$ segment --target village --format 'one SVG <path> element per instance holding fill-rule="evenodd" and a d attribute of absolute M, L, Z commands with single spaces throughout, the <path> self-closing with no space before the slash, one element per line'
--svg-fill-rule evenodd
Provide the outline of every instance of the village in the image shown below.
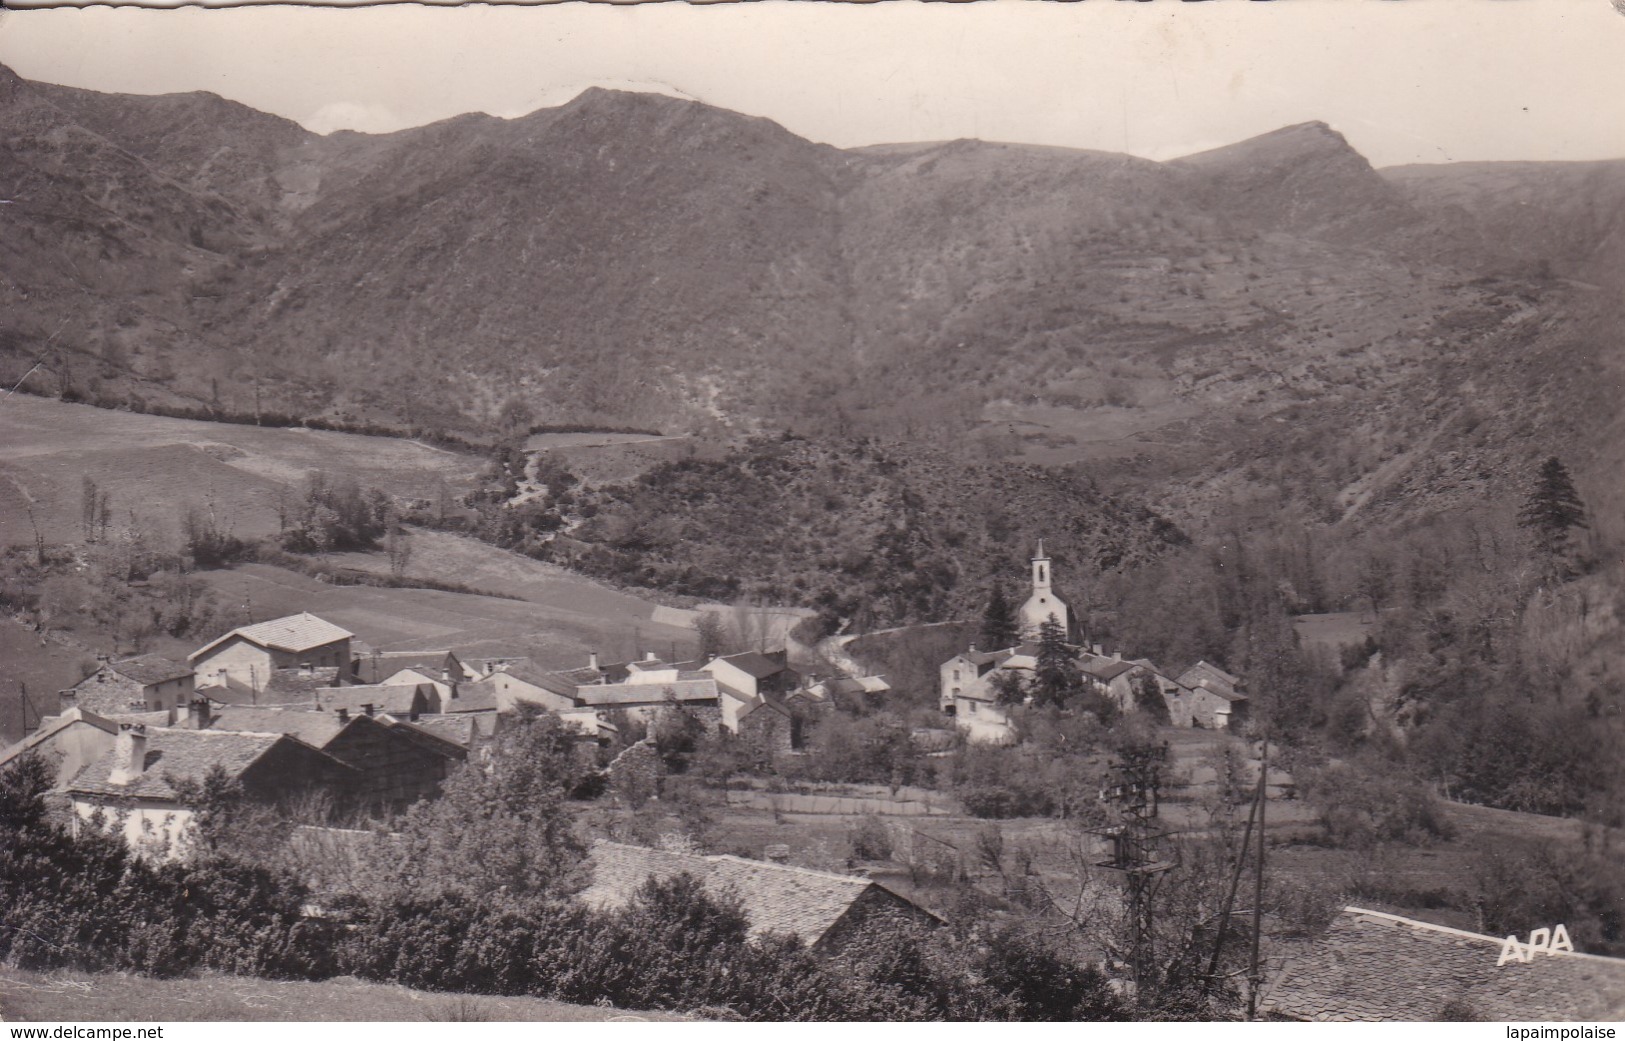
<path fill-rule="evenodd" d="M 44 759 L 54 783 L 48 799 L 73 835 L 112 834 L 148 863 L 185 862 L 199 853 L 201 802 L 210 785 L 230 785 L 245 805 L 298 818 L 292 843 L 310 880 L 331 879 L 335 860 L 347 865 L 409 815 L 433 806 L 459 771 L 501 770 L 504 740 L 544 719 L 565 745 L 578 781 L 572 797 L 593 820 L 575 900 L 588 908 L 626 910 L 648 884 L 692 877 L 707 891 L 739 900 L 754 940 L 790 933 L 823 958 L 849 957 L 877 927 L 936 929 L 952 924 L 957 890 L 1039 911 L 1055 898 L 1037 878 L 1059 855 L 1053 845 L 1023 851 L 1025 882 L 979 837 L 921 827 L 962 808 L 894 765 L 887 785 L 812 783 L 788 764 L 812 760 L 903 698 L 934 699 L 941 721 L 905 733 L 916 763 L 947 756 L 1039 755 L 1073 760 L 1074 857 L 1127 879 L 1167 872 L 1181 833 L 1201 836 L 1267 810 L 1278 824 L 1312 822 L 1290 775 L 1267 765 L 1249 722 L 1247 681 L 1203 660 L 1177 671 L 1081 640 L 1041 541 L 1030 561 L 1030 596 L 1009 616 L 1011 645 L 987 651 L 971 645 L 938 664 L 936 691 L 901 691 L 840 652 L 796 662 L 787 646 L 666 661 L 651 651 L 626 662 L 542 663 L 527 657 L 461 657 L 454 649 L 376 650 L 360 635 L 306 612 L 242 625 L 200 645 L 181 662 L 152 654 L 99 658 L 94 671 L 58 694 L 58 711 L 0 756 L 0 771 L 26 758 Z M 1499 1000 L 1493 961 L 1463 959 L 1430 990 L 1397 1002 L 1374 970 L 1397 950 L 1429 965 L 1443 952 L 1512 942 L 1353 905 L 1328 909 L 1314 941 L 1288 920 L 1272 918 L 1265 962 L 1248 987 L 1249 1014 L 1306 1019 L 1409 1015 L 1445 1003 L 1476 978 L 1475 1002 Z M 1591 986 L 1605 1003 L 1625 984 L 1624 963 L 1587 957 L 1560 965 L 1533 955 L 1555 1017 Z M 1091 961 L 1131 995 L 1143 969 L 1138 942 L 1094 945 Z M 697 782 L 720 789 L 719 814 L 738 817 L 731 844 L 688 826 Z M 1079 874 L 1092 900 L 1122 900 L 1130 915 L 1142 914 L 1133 888 Z M 834 855 L 826 825 L 780 834 L 789 815 L 842 823 L 852 855 Z M 1091 754 L 1066 734 L 1132 734 Z M 1229 831 L 1225 847 L 1240 872 L 1249 848 Z M 1023 816 L 1006 801 L 975 816 Z M 986 759 L 997 773 L 1036 759 Z M 616 816 L 657 821 L 641 830 L 615 825 Z M 692 765 L 731 754 L 726 770 Z M 318 894 L 308 913 L 327 917 Z M 799 844 L 775 839 L 823 835 Z M 1249 928 L 1238 913 L 1234 937 Z"/>

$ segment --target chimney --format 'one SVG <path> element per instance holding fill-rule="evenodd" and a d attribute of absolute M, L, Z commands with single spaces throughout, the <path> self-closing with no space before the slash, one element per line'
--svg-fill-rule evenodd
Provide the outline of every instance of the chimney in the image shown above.
<path fill-rule="evenodd" d="M 77 707 L 77 691 L 71 688 L 58 691 L 59 711 L 65 712 Z"/>
<path fill-rule="evenodd" d="M 201 697 L 194 697 L 190 703 L 189 708 L 189 716 L 192 729 L 197 730 L 207 729 L 212 720 L 212 714 L 207 698 Z"/>
<path fill-rule="evenodd" d="M 337 719 L 342 724 L 347 723 L 349 718 L 348 709 L 341 706 L 336 709 Z"/>
<path fill-rule="evenodd" d="M 767 861 L 778 864 L 787 864 L 790 858 L 790 849 L 788 845 L 783 843 L 775 843 L 766 845 L 764 851 L 764 856 Z"/>
<path fill-rule="evenodd" d="M 146 725 L 122 723 L 115 742 L 113 768 L 108 779 L 111 784 L 126 785 L 140 778 L 144 772 L 147 747 Z"/>
<path fill-rule="evenodd" d="M 313 675 L 313 664 L 307 661 L 300 664 L 300 671 L 303 676 L 309 676 Z"/>
<path fill-rule="evenodd" d="M 589 657 L 588 668 L 594 671 L 600 671 L 600 665 L 597 651 L 589 651 Z"/>
<path fill-rule="evenodd" d="M 643 660 L 646 662 L 652 662 L 658 660 L 655 653 L 652 651 L 647 651 L 644 655 Z"/>
<path fill-rule="evenodd" d="M 369 717 L 374 716 L 375 712 L 375 705 L 372 703 L 365 703 L 361 706 L 364 714 Z"/>
<path fill-rule="evenodd" d="M 1098 643 L 1094 643 L 1092 646 L 1092 653 L 1096 656 L 1102 656 L 1102 645 Z"/>

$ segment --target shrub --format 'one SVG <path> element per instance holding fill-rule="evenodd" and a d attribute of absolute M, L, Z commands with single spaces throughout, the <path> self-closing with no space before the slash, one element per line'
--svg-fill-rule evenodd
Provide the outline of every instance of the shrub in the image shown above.
<path fill-rule="evenodd" d="M 1359 765 L 1350 763 L 1304 772 L 1302 783 L 1307 799 L 1316 809 L 1328 843 L 1336 847 L 1365 849 L 1387 841 L 1416 846 L 1451 837 L 1454 829 L 1443 814 L 1437 799 L 1425 785 L 1381 764 Z"/>

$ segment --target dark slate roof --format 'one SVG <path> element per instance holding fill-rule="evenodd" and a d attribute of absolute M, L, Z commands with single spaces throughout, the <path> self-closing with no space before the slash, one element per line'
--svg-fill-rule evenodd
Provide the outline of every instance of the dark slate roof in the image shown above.
<path fill-rule="evenodd" d="M 223 642 L 239 636 L 261 646 L 297 653 L 351 638 L 354 634 L 306 612 L 238 628 L 220 637 L 194 652 L 188 658 L 196 659 Z"/>
<path fill-rule="evenodd" d="M 497 702 L 495 686 L 489 677 L 459 685 L 456 698 L 445 698 L 441 707 L 445 712 L 459 714 L 494 711 L 497 707 Z"/>
<path fill-rule="evenodd" d="M 407 724 L 470 750 L 479 741 L 494 734 L 497 718 L 494 712 L 469 712 L 452 715 L 421 715 L 418 719 Z"/>
<path fill-rule="evenodd" d="M 676 853 L 601 841 L 592 848 L 593 881 L 577 898 L 592 907 L 611 908 L 627 905 L 638 888 L 651 877 L 665 879 L 686 873 L 702 881 L 709 890 L 737 895 L 749 920 L 752 936 L 770 932 L 797 934 L 810 946 L 817 943 L 866 890 L 883 888 L 868 879 L 729 856 L 704 856 Z"/>
<path fill-rule="evenodd" d="M 1138 667 L 1135 662 L 1095 659 L 1082 666 L 1082 671 L 1104 682 L 1108 682 Z"/>
<path fill-rule="evenodd" d="M 1325 935 L 1288 960 L 1263 996 L 1262 1010 L 1284 1018 L 1318 1021 L 1434 1021 L 1447 1004 L 1455 1003 L 1486 1019 L 1502 1021 L 1613 1021 L 1625 1019 L 1625 960 L 1573 953 L 1536 954 L 1531 962 L 1498 965 L 1504 939 L 1447 928 L 1357 907 L 1346 907 Z"/>
<path fill-rule="evenodd" d="M 115 672 L 145 686 L 163 683 L 192 676 L 193 671 L 190 666 L 158 655 L 147 654 L 109 663 L 108 667 Z"/>
<path fill-rule="evenodd" d="M 761 653 L 755 651 L 723 656 L 720 659 L 759 680 L 768 678 L 784 670 L 786 666 Z"/>
<path fill-rule="evenodd" d="M 708 676 L 703 680 L 682 680 L 667 682 L 655 682 L 588 685 L 576 688 L 573 695 L 588 706 L 605 706 L 639 704 L 659 704 L 672 700 L 680 702 L 714 700 L 720 698 L 720 687 L 714 679 Z"/>
<path fill-rule="evenodd" d="M 335 712 L 296 707 L 284 708 L 269 707 L 227 706 L 219 711 L 209 723 L 208 730 L 292 735 L 318 748 L 323 746 L 343 728 Z"/>
<path fill-rule="evenodd" d="M 169 800 L 177 796 L 167 778 L 200 781 L 213 766 L 220 765 L 229 777 L 239 777 L 279 741 L 293 740 L 280 734 L 177 730 L 148 728 L 144 773 L 129 784 L 112 784 L 109 780 L 118 750 L 116 745 L 84 768 L 65 788 L 71 793 L 97 794 Z"/>
<path fill-rule="evenodd" d="M 319 704 L 324 711 L 332 712 L 341 707 L 347 708 L 352 715 L 363 712 L 363 705 L 372 704 L 376 713 L 391 713 L 405 716 L 413 710 L 415 698 L 421 688 L 429 688 L 425 693 L 426 699 L 432 695 L 432 687 L 427 684 L 406 685 L 374 685 L 326 688 L 317 692 L 312 704 L 319 698 Z"/>
<path fill-rule="evenodd" d="M 461 662 L 451 651 L 388 651 L 369 653 L 358 658 L 355 663 L 355 674 L 363 683 L 376 684 L 404 670 L 415 669 L 438 681 L 443 670 L 451 669 L 453 681 L 468 679 Z"/>
<path fill-rule="evenodd" d="M 229 676 L 223 684 L 219 683 L 196 687 L 195 693 L 221 705 L 255 705 L 260 700 L 256 691 L 248 685 Z"/>
<path fill-rule="evenodd" d="M 278 703 L 302 697 L 310 697 L 320 690 L 339 686 L 340 680 L 338 667 L 320 667 L 308 671 L 298 668 L 274 670 L 261 693 L 261 702 Z"/>

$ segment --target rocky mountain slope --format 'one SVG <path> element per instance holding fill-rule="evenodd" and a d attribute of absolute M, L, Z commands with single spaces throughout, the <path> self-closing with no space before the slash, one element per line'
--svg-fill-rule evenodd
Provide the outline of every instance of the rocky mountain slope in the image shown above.
<path fill-rule="evenodd" d="M 1624 459 L 1616 333 L 1625 260 L 1625 164 L 1469 164 L 1376 171 L 1332 128 L 1313 122 L 1167 164 L 1095 152 L 968 141 L 841 150 L 804 141 L 771 122 L 672 98 L 592 90 L 566 105 L 509 121 L 475 114 L 389 135 L 317 134 L 212 95 L 123 97 L 28 82 L 0 69 L 0 358 L 8 387 L 44 357 L 26 387 L 113 402 L 195 401 L 232 413 L 267 408 L 453 430 L 486 430 L 504 404 L 519 398 L 544 422 L 608 422 L 675 429 L 869 434 L 957 445 L 973 456 L 1083 465 L 1118 489 L 1138 489 L 1184 524 L 1221 502 L 1282 493 L 1308 517 L 1361 521 L 1500 490 L 1534 457 L 1562 447 L 1594 488 Z"/>

